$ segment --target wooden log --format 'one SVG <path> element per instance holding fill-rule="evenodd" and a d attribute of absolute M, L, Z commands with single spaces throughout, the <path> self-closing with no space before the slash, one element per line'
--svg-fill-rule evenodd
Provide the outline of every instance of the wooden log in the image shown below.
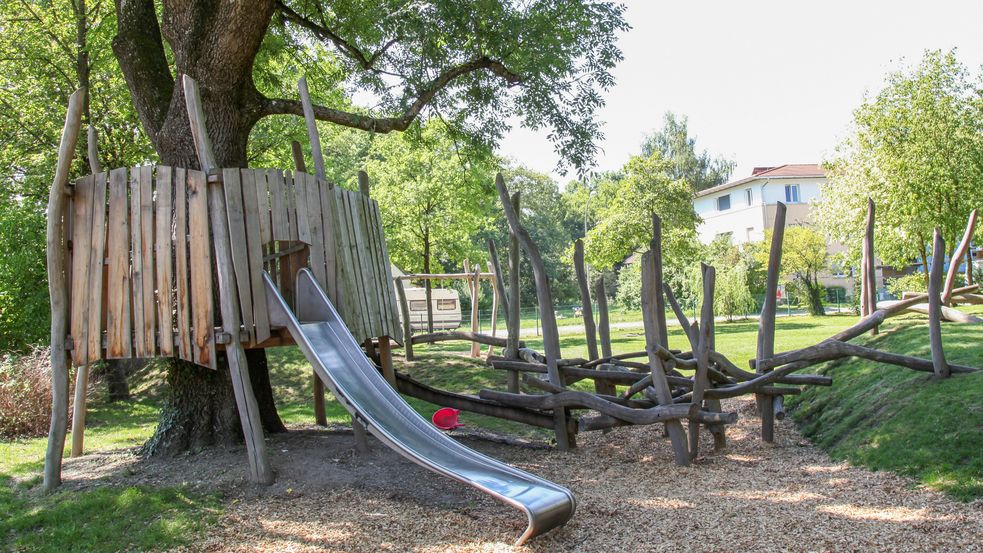
<path fill-rule="evenodd" d="M 509 270 L 508 281 L 507 320 L 507 344 L 503 354 L 508 358 L 517 358 L 520 342 L 519 338 L 521 331 L 521 305 L 519 284 L 520 260 L 520 249 L 518 238 L 510 227 L 508 260 Z M 521 209 L 521 193 L 517 191 L 511 198 L 512 207 L 518 220 Z M 512 379 L 512 373 L 509 379 L 509 391 L 518 392 L 517 372 Z"/>
<path fill-rule="evenodd" d="M 273 482 L 274 476 L 267 456 L 258 407 L 249 376 L 245 353 L 239 340 L 233 340 L 225 347 L 235 395 L 250 462 L 250 480 L 267 485 Z M 216 262 L 216 273 L 218 278 L 219 298 L 223 330 L 233 336 L 238 335 L 240 328 L 238 297 L 237 298 L 226 209 L 221 183 L 213 183 L 208 190 L 208 200 Z M 213 151 L 207 138 L 206 125 L 199 98 L 197 83 L 185 74 L 183 82 L 192 133 L 199 156 L 199 164 L 205 172 L 215 169 Z"/>
<path fill-rule="evenodd" d="M 491 390 L 480 390 L 479 398 L 495 401 L 502 404 L 532 409 L 556 410 L 570 408 L 592 409 L 604 414 L 635 424 L 650 424 L 695 416 L 697 411 L 695 404 L 673 404 L 659 405 L 646 409 L 636 409 L 605 400 L 589 392 L 569 391 L 546 394 L 515 394 Z"/>
<path fill-rule="evenodd" d="M 480 267 L 476 264 L 470 284 L 471 296 L 471 322 L 472 332 L 476 334 L 480 333 L 479 324 L 479 309 L 478 311 L 480 296 L 480 282 L 477 275 L 480 271 Z M 476 358 L 480 357 L 480 345 L 476 342 L 472 340 L 471 347 L 471 357 Z"/>
<path fill-rule="evenodd" d="M 399 392 L 434 404 L 523 423 L 538 427 L 552 429 L 554 425 L 553 415 L 533 410 L 508 406 L 478 397 L 440 390 L 419 382 L 403 373 L 397 373 L 397 382 Z"/>
<path fill-rule="evenodd" d="M 951 257 L 950 264 L 945 280 L 945 282 L 942 292 L 942 304 L 948 306 L 952 298 L 952 293 L 955 282 L 955 278 L 958 271 L 959 261 L 968 254 L 977 222 L 977 210 L 975 209 L 970 213 L 964 235 Z M 967 275 L 972 274 L 969 266 L 972 262 L 971 255 L 967 258 Z M 969 279 L 966 284 L 970 284 Z"/>
<path fill-rule="evenodd" d="M 874 243 L 875 205 L 872 199 L 868 198 L 864 242 L 864 265 L 862 269 L 864 272 L 864 277 L 866 284 L 864 291 L 866 295 L 866 304 L 868 308 L 868 314 L 876 310 L 877 300 L 876 273 L 876 259 Z M 878 335 L 878 327 L 874 326 L 871 330 L 871 335 Z"/>
<path fill-rule="evenodd" d="M 642 256 L 642 303 L 643 319 L 651 376 L 657 399 L 660 405 L 669 405 L 673 403 L 672 394 L 666 379 L 664 363 L 655 353 L 657 346 L 668 346 L 659 341 L 658 326 L 654 311 L 657 304 L 655 300 L 656 291 L 661 285 L 657 280 L 653 259 L 653 255 L 650 250 Z M 681 423 L 677 420 L 667 422 L 666 431 L 669 435 L 673 450 L 676 464 L 682 466 L 689 465 L 689 450 Z M 657 234 L 654 239 L 662 239 Z M 699 409 L 695 403 L 692 408 Z"/>
<path fill-rule="evenodd" d="M 391 339 L 387 336 L 382 336 L 378 338 L 379 342 L 379 351 L 380 365 L 384 376 L 391 386 L 396 387 L 396 378 L 391 349 Z"/>
<path fill-rule="evenodd" d="M 810 365 L 849 356 L 858 357 L 882 363 L 897 365 L 924 372 L 934 372 L 934 366 L 931 360 L 885 352 L 854 344 L 828 339 L 820 343 L 806 348 L 778 354 L 762 362 L 766 370 L 782 366 L 783 371 L 790 366 L 796 367 L 792 370 L 800 370 L 805 367 L 798 365 L 803 361 L 808 361 Z M 947 364 L 952 372 L 959 373 L 975 372 L 980 369 L 961 365 Z M 770 382 L 776 380 L 766 380 Z"/>
<path fill-rule="evenodd" d="M 405 281 L 397 278 L 395 284 L 402 316 L 402 320 L 404 339 L 403 343 L 404 347 L 404 353 L 406 361 L 410 361 L 414 360 L 412 327 L 409 314 L 408 303 L 405 292 Z"/>
<path fill-rule="evenodd" d="M 603 359 L 610 359 L 612 355 L 610 332 L 609 313 L 604 279 L 603 274 L 598 276 L 595 282 L 595 297 L 597 298 L 598 310 L 598 332 L 601 349 L 601 355 Z"/>
<path fill-rule="evenodd" d="M 940 304 L 938 312 L 942 320 L 959 323 L 970 324 L 977 324 L 983 322 L 980 317 L 967 313 L 962 312 L 957 309 Z M 928 303 L 918 303 L 906 307 L 902 312 L 918 313 L 928 315 L 933 311 Z M 890 306 L 890 302 L 881 302 L 889 304 Z"/>
<path fill-rule="evenodd" d="M 758 362 L 774 355 L 775 325 L 775 319 L 777 307 L 777 290 L 780 271 L 787 208 L 783 202 L 777 202 L 767 271 L 764 304 L 759 319 L 759 326 L 756 357 Z M 758 394 L 756 400 L 761 418 L 761 432 L 762 440 L 768 443 L 773 442 L 773 431 L 774 425 L 773 412 L 773 399 L 769 396 Z"/>
<path fill-rule="evenodd" d="M 584 255 L 584 247 L 582 239 L 577 239 L 574 245 L 574 267 L 579 290 L 582 307 L 581 311 L 584 324 L 587 349 L 589 359 L 595 359 L 599 358 L 598 351 L 596 333 L 596 328 L 593 316 L 593 311 Z"/>
<path fill-rule="evenodd" d="M 709 352 L 711 348 L 714 312 L 713 305 L 715 282 L 715 270 L 713 266 L 703 265 L 703 297 L 701 309 L 701 325 L 698 343 L 698 348 L 694 351 L 697 364 L 694 380 L 692 396 L 692 403 L 702 408 L 705 390 L 709 387 Z M 689 454 L 691 460 L 695 460 L 699 452 L 699 433 L 700 423 L 691 419 L 689 423 Z"/>
<path fill-rule="evenodd" d="M 307 83 L 305 76 L 298 80 L 298 89 L 303 109 L 306 128 L 312 152 L 312 158 L 314 162 L 316 176 L 321 179 L 325 179 L 325 168 L 322 150 L 315 117 Z"/>
<path fill-rule="evenodd" d="M 665 313 L 666 307 L 663 292 L 664 285 L 663 280 L 662 239 L 661 218 L 654 213 L 652 217 L 653 233 L 653 237 L 649 244 L 652 252 L 655 275 L 655 285 L 657 288 L 653 291 L 655 315 L 658 333 L 659 342 L 668 348 L 668 337 L 667 322 Z"/>
<path fill-rule="evenodd" d="M 432 343 L 444 341 L 457 341 L 455 340 L 469 341 L 480 344 L 502 347 L 506 347 L 506 339 L 491 336 L 483 334 L 463 331 L 444 331 L 432 333 L 416 335 L 410 339 L 405 341 L 414 345 L 424 343 Z"/>
<path fill-rule="evenodd" d="M 69 355 L 65 348 L 69 329 L 69 291 L 66 234 L 69 174 L 80 129 L 86 90 L 82 88 L 73 93 L 70 97 L 60 142 L 54 178 L 49 193 L 47 212 L 46 260 L 51 311 L 50 340 L 52 387 L 52 411 L 45 460 L 43 483 L 44 490 L 49 493 L 61 484 L 61 466 L 67 429 Z"/>
<path fill-rule="evenodd" d="M 561 356 L 559 338 L 548 275 L 538 248 L 526 230 L 521 226 L 517 211 L 513 209 L 503 177 L 499 173 L 496 177 L 496 185 L 509 225 L 526 254 L 533 268 L 534 280 L 536 284 L 537 298 L 542 315 L 543 341 L 549 369 L 550 382 L 562 386 L 563 380 L 556 362 Z M 554 410 L 554 427 L 558 449 L 565 450 L 575 447 L 574 436 L 568 432 L 566 410 L 561 407 Z"/>
<path fill-rule="evenodd" d="M 578 431 L 583 432 L 605 430 L 616 427 L 633 425 L 634 424 L 608 415 L 596 415 L 598 416 L 582 417 L 578 418 Z M 714 424 L 721 425 L 737 423 L 738 417 L 737 412 L 721 412 L 699 411 L 689 420 L 695 420 L 700 423 L 709 425 Z"/>
<path fill-rule="evenodd" d="M 496 328 L 498 307 L 500 303 L 506 314 L 506 327 L 508 324 L 508 316 L 509 310 L 508 297 L 500 263 L 494 241 L 488 238 L 487 243 L 489 254 L 489 270 L 494 273 L 495 277 L 493 283 L 492 336 L 496 335 Z M 490 346 L 486 358 L 490 358 L 493 353 L 493 346 Z"/>
<path fill-rule="evenodd" d="M 946 361 L 942 342 L 941 319 L 942 295 L 944 291 L 942 287 L 942 276 L 945 260 L 945 243 L 937 226 L 934 230 L 932 260 L 928 289 L 929 319 L 929 331 L 932 361 L 934 373 L 937 378 L 947 378 L 951 375 L 951 371 Z"/>
<path fill-rule="evenodd" d="M 98 153 L 98 138 L 96 128 L 92 125 L 90 120 L 87 130 L 87 159 L 91 174 L 95 175 L 102 172 L 101 165 Z"/>

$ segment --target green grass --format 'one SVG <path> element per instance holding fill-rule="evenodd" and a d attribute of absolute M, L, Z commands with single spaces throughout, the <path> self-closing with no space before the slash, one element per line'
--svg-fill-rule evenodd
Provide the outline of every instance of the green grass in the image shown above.
<path fill-rule="evenodd" d="M 955 375 L 946 380 L 936 380 L 929 374 L 861 360 L 850 359 L 829 364 L 819 370 L 834 377 L 834 385 L 829 388 L 809 388 L 800 396 L 789 400 L 793 416 L 807 437 L 834 457 L 877 470 L 889 470 L 915 478 L 918 482 L 967 502 L 983 497 L 983 373 Z M 925 321 L 911 318 L 889 323 L 879 337 L 866 340 L 869 345 L 885 351 L 931 358 Z M 947 359 L 953 363 L 983 367 L 983 352 L 979 348 L 983 333 L 979 325 L 943 324 L 943 335 Z"/>
<path fill-rule="evenodd" d="M 86 490 L 59 491 L 49 495 L 42 494 L 40 488 L 46 438 L 33 438 L 0 443 L 0 550 L 34 552 L 149 550 L 164 549 L 190 543 L 217 518 L 220 508 L 218 498 L 208 495 L 192 494 L 180 488 L 158 488 L 109 486 Z M 149 401 L 106 403 L 94 401 L 87 416 L 86 451 L 111 450 L 140 445 L 151 435 L 157 423 L 159 404 Z"/>

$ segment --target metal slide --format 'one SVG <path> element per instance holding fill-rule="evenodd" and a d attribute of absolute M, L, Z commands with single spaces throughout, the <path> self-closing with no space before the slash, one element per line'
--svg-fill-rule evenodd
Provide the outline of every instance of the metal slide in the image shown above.
<path fill-rule="evenodd" d="M 515 544 L 520 545 L 529 539 L 566 523 L 575 512 L 575 499 L 569 490 L 470 449 L 445 435 L 417 413 L 387 382 L 376 367 L 366 356 L 308 269 L 298 272 L 296 291 L 298 309 L 296 315 L 289 307 L 268 274 L 264 273 L 271 323 L 286 327 L 317 373 L 341 404 L 377 438 L 391 448 L 423 467 L 471 486 L 525 512 L 528 518 L 528 527 Z"/>

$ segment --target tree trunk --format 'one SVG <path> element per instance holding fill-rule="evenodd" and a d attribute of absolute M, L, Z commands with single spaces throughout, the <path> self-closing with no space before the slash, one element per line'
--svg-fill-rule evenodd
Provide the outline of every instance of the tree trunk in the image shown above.
<path fill-rule="evenodd" d="M 128 376 L 145 365 L 145 360 L 135 359 L 117 359 L 115 360 L 108 360 L 104 365 L 104 372 L 107 385 L 108 399 L 111 402 L 128 400 L 130 396 L 128 384 Z"/>
<path fill-rule="evenodd" d="M 808 300 L 808 310 L 811 316 L 825 316 L 825 311 L 822 302 L 822 294 L 823 288 L 816 278 L 808 278 L 803 280 L 804 282 Z"/>
<path fill-rule="evenodd" d="M 117 33 L 112 45 L 143 126 L 163 164 L 191 168 L 199 167 L 190 131 L 180 76 L 187 73 L 199 83 L 209 136 L 219 167 L 245 167 L 247 163 L 247 143 L 250 131 L 262 115 L 262 98 L 252 80 L 253 63 L 270 21 L 274 6 L 273 0 L 256 0 L 246 9 L 233 2 L 200 2 L 187 5 L 165 0 L 159 22 L 153 0 L 116 1 Z M 206 445 L 240 443 L 242 438 L 229 371 L 224 356 L 220 356 L 219 369 L 214 371 L 176 360 L 168 366 L 169 400 L 162 410 L 158 430 L 144 447 L 145 453 L 171 455 Z M 283 431 L 273 400 L 265 352 L 248 353 L 250 376 L 260 407 L 263 424 L 267 431 Z M 165 38 L 173 54 L 174 75 L 160 37 Z"/>

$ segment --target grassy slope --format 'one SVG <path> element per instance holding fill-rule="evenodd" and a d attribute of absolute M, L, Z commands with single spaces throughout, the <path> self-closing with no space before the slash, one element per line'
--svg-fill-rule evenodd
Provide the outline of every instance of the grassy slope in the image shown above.
<path fill-rule="evenodd" d="M 834 377 L 832 388 L 811 388 L 789 402 L 793 415 L 805 434 L 834 457 L 879 470 L 890 470 L 911 476 L 927 486 L 944 491 L 961 500 L 972 500 L 983 496 L 983 373 L 957 375 L 938 382 L 929 374 L 858 360 L 847 360 L 828 364 L 819 370 Z M 867 344 L 882 350 L 930 358 L 927 330 L 923 319 L 909 318 L 890 323 L 879 337 L 866 339 Z M 983 337 L 983 328 L 971 325 L 944 324 L 943 335 L 948 361 L 983 368 L 983 351 L 979 348 Z"/>

